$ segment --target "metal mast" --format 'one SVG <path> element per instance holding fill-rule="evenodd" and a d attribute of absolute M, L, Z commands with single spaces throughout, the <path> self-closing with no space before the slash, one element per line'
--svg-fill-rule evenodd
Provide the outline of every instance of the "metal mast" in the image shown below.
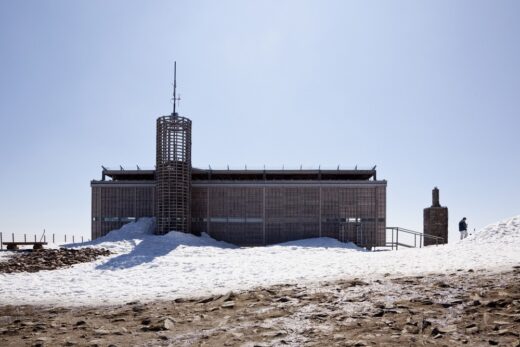
<path fill-rule="evenodd" d="M 176 93 L 176 60 L 174 63 L 174 79 L 173 96 L 173 111 L 172 115 L 177 115 L 176 110 L 176 100 L 177 102 Z"/>

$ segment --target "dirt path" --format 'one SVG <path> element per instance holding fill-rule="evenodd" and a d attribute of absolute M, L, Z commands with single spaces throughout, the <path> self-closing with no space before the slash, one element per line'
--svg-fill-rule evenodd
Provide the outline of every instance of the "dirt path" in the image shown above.
<path fill-rule="evenodd" d="M 262 346 L 419 346 L 423 345 L 444 346 L 484 346 L 495 345 L 520 347 L 520 265 L 508 271 L 497 273 L 462 271 L 444 275 L 431 275 L 426 277 L 384 278 L 368 282 L 357 280 L 344 280 L 322 283 L 318 286 L 283 285 L 233 294 L 195 299 L 144 303 L 129 303 L 125 305 L 106 307 L 56 308 L 28 306 L 20 307 L 0 306 L 0 346 Z"/>

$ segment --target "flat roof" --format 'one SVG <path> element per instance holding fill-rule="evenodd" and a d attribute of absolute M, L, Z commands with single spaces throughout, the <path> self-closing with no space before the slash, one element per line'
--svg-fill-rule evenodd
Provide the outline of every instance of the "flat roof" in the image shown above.
<path fill-rule="evenodd" d="M 251 170 L 247 169 L 239 170 L 218 169 L 220 170 L 192 168 L 192 181 L 209 181 L 216 180 L 235 181 L 239 180 L 243 181 L 266 180 L 333 180 L 366 181 L 371 179 L 376 180 L 377 178 L 375 168 L 367 170 L 347 169 L 326 170 L 318 169 L 304 169 L 274 170 L 270 169 L 264 170 Z M 151 181 L 155 180 L 155 170 L 131 169 L 119 169 L 115 170 L 111 169 L 103 169 L 102 174 L 104 181 L 106 176 L 115 181 Z"/>

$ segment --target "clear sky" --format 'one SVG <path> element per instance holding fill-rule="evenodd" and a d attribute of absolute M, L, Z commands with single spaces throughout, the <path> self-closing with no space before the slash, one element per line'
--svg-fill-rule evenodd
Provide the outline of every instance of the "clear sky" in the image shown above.
<path fill-rule="evenodd" d="M 431 204 L 431 188 L 439 186 L 442 204 L 450 208 L 450 238 L 458 237 L 457 222 L 466 215 L 471 230 L 520 213 L 520 16 L 520 1 L 104 1 L 0 1 L 0 6 L 0 159 L 0 232 L 39 233 L 45 227 L 48 233 L 90 235 L 90 180 L 101 177 L 101 165 L 153 167 L 155 158 L 155 118 L 171 113 L 173 60 L 177 60 L 180 113 L 193 120 L 193 165 L 203 167 L 245 166 L 291 167 L 329 167 L 378 166 L 378 178 L 388 180 L 387 224 L 422 230 L 422 209 Z"/>

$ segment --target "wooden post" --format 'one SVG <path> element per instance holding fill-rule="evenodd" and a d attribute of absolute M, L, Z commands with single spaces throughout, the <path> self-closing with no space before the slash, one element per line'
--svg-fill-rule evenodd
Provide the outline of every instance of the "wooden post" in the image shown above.
<path fill-rule="evenodd" d="M 84 243 L 83 236 L 81 236 L 81 243 Z"/>
<path fill-rule="evenodd" d="M 3 239 L 1 231 L 0 234 L 0 250 L 3 250 Z"/>
<path fill-rule="evenodd" d="M 55 241 L 55 235 L 53 232 L 52 237 L 52 242 L 54 245 Z"/>
<path fill-rule="evenodd" d="M 67 240 L 67 237 L 65 233 L 64 237 L 64 241 L 66 244 Z"/>
<path fill-rule="evenodd" d="M 26 234 L 24 234 L 24 242 L 27 242 L 26 238 Z"/>
<path fill-rule="evenodd" d="M 37 242 L 37 237 L 35 233 L 34 236 L 34 242 Z"/>
<path fill-rule="evenodd" d="M 397 228 L 396 231 L 396 250 L 398 250 L 399 242 L 398 243 L 399 237 L 399 228 Z"/>
<path fill-rule="evenodd" d="M 72 239 L 72 243 L 75 243 L 75 237 L 73 234 Z"/>
<path fill-rule="evenodd" d="M 12 242 L 14 242 L 14 233 L 12 233 Z"/>

